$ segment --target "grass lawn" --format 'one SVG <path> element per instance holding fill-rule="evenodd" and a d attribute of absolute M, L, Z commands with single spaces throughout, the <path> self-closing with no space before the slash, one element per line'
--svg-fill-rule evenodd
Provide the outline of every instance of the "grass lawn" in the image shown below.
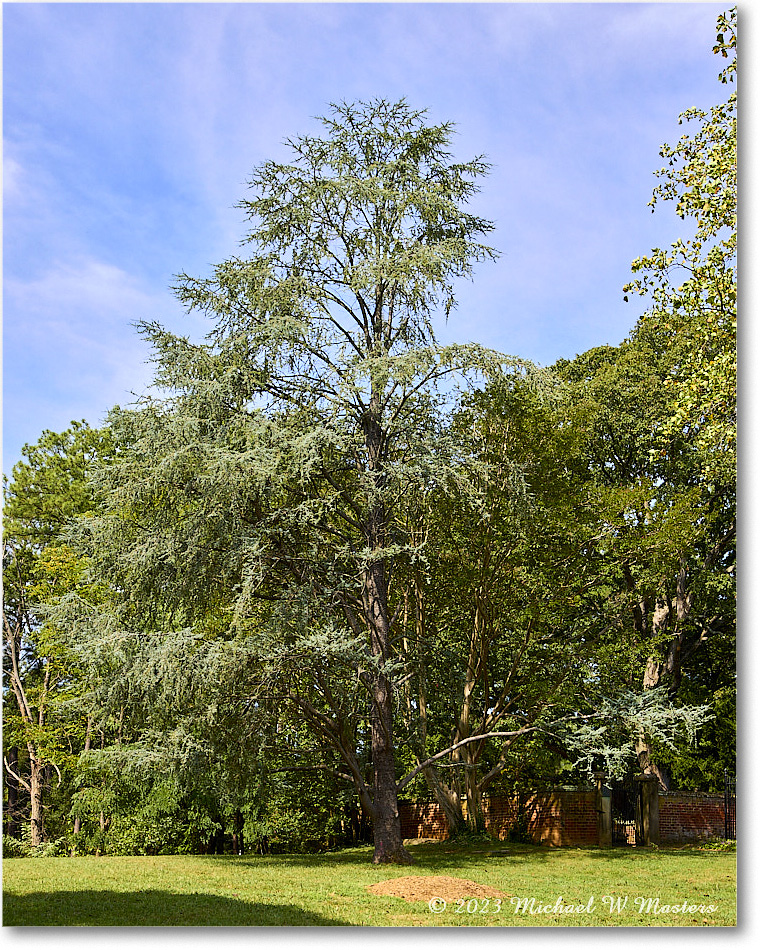
<path fill-rule="evenodd" d="M 499 842 L 475 846 L 456 846 L 445 843 L 410 845 L 416 863 L 412 867 L 372 866 L 370 848 L 307 856 L 185 856 L 9 859 L 3 862 L 3 926 L 76 925 L 301 926 L 736 926 L 736 854 L 698 849 L 553 849 Z M 504 898 L 438 901 L 435 914 L 426 900 L 410 903 L 401 898 L 370 893 L 367 886 L 390 878 L 431 875 L 462 878 L 504 892 Z"/>

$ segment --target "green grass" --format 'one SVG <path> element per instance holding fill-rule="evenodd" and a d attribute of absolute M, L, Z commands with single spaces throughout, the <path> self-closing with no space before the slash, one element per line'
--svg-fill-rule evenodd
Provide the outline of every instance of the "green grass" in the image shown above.
<path fill-rule="evenodd" d="M 222 856 L 99 857 L 14 859 L 3 861 L 3 926 L 75 925 L 301 926 L 736 926 L 736 854 L 698 849 L 554 849 L 499 843 L 462 847 L 442 843 L 410 845 L 416 863 L 412 867 L 372 866 L 370 849 L 363 848 L 323 855 L 295 856 Z M 496 888 L 517 899 L 534 899 L 533 907 L 562 905 L 591 906 L 589 913 L 527 913 L 507 899 L 497 913 L 495 902 L 449 903 L 443 913 L 433 914 L 426 902 L 411 904 L 399 898 L 373 895 L 366 890 L 369 884 L 395 876 L 440 875 L 461 877 Z M 712 905 L 715 910 L 655 913 L 656 906 Z M 627 904 L 611 913 L 607 897 Z M 653 899 L 648 914 L 635 898 Z"/>

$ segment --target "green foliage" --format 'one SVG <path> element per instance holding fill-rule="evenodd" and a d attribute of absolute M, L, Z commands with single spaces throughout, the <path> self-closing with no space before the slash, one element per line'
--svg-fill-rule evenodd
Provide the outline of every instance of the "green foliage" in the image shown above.
<path fill-rule="evenodd" d="M 597 527 L 585 505 L 576 429 L 566 424 L 563 381 L 552 374 L 535 372 L 496 379 L 483 390 L 464 398 L 451 426 L 468 479 L 447 495 L 432 496 L 422 519 L 414 512 L 430 556 L 421 558 L 407 579 L 408 609 L 404 611 L 409 674 L 405 713 L 409 735 L 405 743 L 416 751 L 418 763 L 447 745 L 457 746 L 446 760 L 423 771 L 432 792 L 447 799 L 455 811 L 466 798 L 468 821 L 479 812 L 479 796 L 504 773 L 525 762 L 525 744 L 534 754 L 538 745 L 529 737 L 557 718 L 594 700 L 588 688 L 604 637 L 589 611 L 589 573 L 583 549 Z"/>
<path fill-rule="evenodd" d="M 735 476 L 736 454 L 736 337 L 737 315 L 736 253 L 737 245 L 737 100 L 735 91 L 724 101 L 707 112 L 690 108 L 679 120 L 697 126 L 692 135 L 684 134 L 675 146 L 664 145 L 660 153 L 668 164 L 657 173 L 663 182 L 656 188 L 651 203 L 653 209 L 658 201 L 674 201 L 677 216 L 694 222 L 694 236 L 674 242 L 669 250 L 656 249 L 633 263 L 633 272 L 641 275 L 624 289 L 651 297 L 652 307 L 641 319 L 637 332 L 671 353 L 673 366 L 664 386 L 670 402 L 670 413 L 661 430 L 662 446 L 682 432 L 688 432 L 700 450 L 706 478 L 712 481 L 731 481 Z M 718 19 L 718 36 L 714 52 L 730 61 L 718 78 L 726 85 L 734 82 L 736 74 L 736 7 Z"/>
<path fill-rule="evenodd" d="M 585 457 L 587 501 L 597 521 L 587 555 L 598 586 L 598 617 L 615 631 L 615 641 L 600 663 L 608 681 L 603 686 L 611 696 L 613 684 L 639 681 L 647 688 L 666 683 L 672 698 L 683 707 L 710 704 L 721 691 L 735 692 L 735 604 L 736 510 L 735 487 L 730 483 L 718 484 L 706 477 L 702 449 L 692 432 L 672 436 L 665 452 L 660 439 L 672 408 L 667 386 L 673 355 L 667 348 L 657 350 L 639 333 L 619 347 L 597 348 L 557 367 L 570 386 L 573 426 L 581 433 L 580 456 Z M 733 718 L 728 705 L 720 703 L 714 708 L 718 718 L 701 728 L 698 750 L 677 743 L 677 751 L 651 738 L 650 756 L 662 766 L 662 779 L 714 787 L 723 766 L 709 778 L 694 765 L 709 752 L 710 760 L 730 758 L 735 745 Z"/>
<path fill-rule="evenodd" d="M 263 853 L 295 853 L 305 850 L 306 842 L 311 839 L 308 816 L 304 811 L 276 808 L 267 811 L 265 816 L 246 824 L 247 837 L 255 849 Z"/>
<path fill-rule="evenodd" d="M 713 839 L 706 842 L 701 846 L 701 850 L 706 852 L 725 853 L 736 853 L 736 841 L 728 839 Z"/>
<path fill-rule="evenodd" d="M 714 637 L 706 641 L 690 662 L 679 691 L 679 701 L 687 705 L 709 703 L 713 717 L 699 730 L 699 743 L 695 746 L 679 745 L 675 751 L 660 745 L 656 746 L 656 757 L 669 771 L 675 789 L 721 792 L 724 786 L 724 771 L 734 775 L 737 769 L 736 729 L 737 723 L 737 705 L 735 644 L 731 638 Z"/>
<path fill-rule="evenodd" d="M 2 854 L 3 858 L 45 858 L 66 856 L 70 853 L 71 845 L 67 837 L 53 838 L 40 845 L 32 845 L 28 839 L 28 835 L 20 839 L 3 834 L 3 849 Z"/>
<path fill-rule="evenodd" d="M 591 717 L 579 717 L 578 724 L 572 723 L 563 727 L 565 745 L 578 755 L 576 765 L 584 765 L 589 775 L 600 769 L 614 778 L 624 778 L 630 771 L 638 749 L 638 739 L 645 734 L 650 740 L 674 752 L 680 738 L 694 745 L 699 729 L 713 717 L 708 706 L 678 706 L 668 701 L 667 690 L 661 687 L 638 692 L 628 690 L 610 699 L 604 699 Z"/>
<path fill-rule="evenodd" d="M 650 205 L 673 200 L 678 215 L 695 223 L 693 237 L 633 262 L 634 273 L 641 275 L 624 289 L 650 297 L 651 308 L 639 321 L 629 341 L 618 348 L 598 348 L 558 367 L 573 388 L 586 443 L 589 471 L 596 485 L 593 503 L 601 518 L 599 541 L 594 550 L 607 577 L 607 604 L 616 610 L 621 642 L 631 650 L 632 671 L 638 664 L 645 687 L 665 683 L 681 705 L 712 703 L 715 717 L 701 732 L 699 752 L 680 745 L 676 751 L 654 740 L 651 752 L 675 782 L 717 788 L 724 761 L 732 759 L 736 743 L 732 698 L 735 694 L 736 416 L 736 98 L 733 92 L 726 101 L 707 112 L 688 110 L 680 121 L 696 124 L 696 131 L 660 152 L 669 164 L 657 173 L 661 180 Z M 731 61 L 720 77 L 723 83 L 733 82 L 736 69 L 736 9 L 719 18 L 716 52 Z"/>
<path fill-rule="evenodd" d="M 128 411 L 114 410 L 108 424 L 121 451 L 99 477 L 105 505 L 99 517 L 81 525 L 80 542 L 100 575 L 124 593 L 108 614 L 70 613 L 82 641 L 81 654 L 112 662 L 118 641 L 117 682 L 106 702 L 111 710 L 127 686 L 160 718 L 170 702 L 168 683 L 182 681 L 181 696 L 198 695 L 200 705 L 214 703 L 208 689 L 225 663 L 236 662 L 235 709 L 240 724 L 250 709 L 280 709 L 299 718 L 316 741 L 303 765 L 324 766 L 326 747 L 338 753 L 341 774 L 356 786 L 368 813 L 376 808 L 366 777 L 367 741 L 375 742 L 375 797 L 393 816 L 393 737 L 389 734 L 395 678 L 402 671 L 392 645 L 394 575 L 422 553 L 409 531 L 409 500 L 468 481 L 446 421 L 444 378 L 498 371 L 509 359 L 474 345 L 440 347 L 433 334 L 433 314 L 454 307 L 453 282 L 495 254 L 480 239 L 492 224 L 463 210 L 487 166 L 483 159 L 455 163 L 448 149 L 451 125 L 429 126 L 405 101 L 334 105 L 323 136 L 292 139 L 290 164 L 262 163 L 251 179 L 252 197 L 241 203 L 252 226 L 246 240 L 251 256 L 225 261 L 208 280 L 179 276 L 176 295 L 189 308 L 204 311 L 214 324 L 204 345 L 193 344 L 151 323 L 141 327 L 156 352 L 156 387 L 164 392 Z M 159 693 L 146 689 L 152 676 Z"/>
<path fill-rule="evenodd" d="M 11 776 L 6 767 L 9 780 L 26 790 L 30 803 L 25 818 L 31 823 L 34 846 L 41 847 L 46 837 L 45 811 L 51 831 L 62 830 L 62 816 L 68 784 L 63 782 L 84 739 L 86 717 L 76 704 L 82 695 L 81 667 L 67 629 L 51 620 L 49 608 L 64 597 L 74 595 L 96 602 L 103 597 L 104 583 L 87 581 L 85 561 L 67 544 L 63 533 L 73 520 L 86 517 L 95 504 L 90 476 L 94 467 L 112 451 L 109 436 L 76 422 L 64 434 L 45 431 L 37 444 L 24 446 L 24 458 L 14 466 L 11 480 L 4 479 L 3 600 L 4 636 L 3 667 L 9 689 L 6 697 L 3 736 L 4 753 L 20 748 L 25 775 Z M 50 770 L 55 770 L 64 794 L 51 787 Z"/>
<path fill-rule="evenodd" d="M 156 814 L 146 814 L 141 809 L 125 816 L 115 816 L 109 824 L 107 831 L 101 831 L 94 828 L 87 828 L 72 838 L 72 847 L 75 854 L 122 855 L 148 855 L 189 853 L 189 849 L 183 845 L 188 829 L 181 813 L 177 810 Z"/>
<path fill-rule="evenodd" d="M 6 533 L 19 545 L 29 545 L 36 549 L 59 539 L 71 519 L 87 513 L 93 508 L 93 501 L 91 476 L 94 469 L 111 451 L 109 435 L 106 431 L 93 430 L 84 422 L 72 421 L 71 428 L 62 433 L 45 430 L 35 445 L 25 445 L 22 450 L 23 459 L 14 466 L 10 480 L 5 479 L 5 499 L 4 520 Z"/>
<path fill-rule="evenodd" d="M 30 847 L 23 840 L 3 834 L 2 857 L 4 858 L 25 857 L 29 856 Z"/>

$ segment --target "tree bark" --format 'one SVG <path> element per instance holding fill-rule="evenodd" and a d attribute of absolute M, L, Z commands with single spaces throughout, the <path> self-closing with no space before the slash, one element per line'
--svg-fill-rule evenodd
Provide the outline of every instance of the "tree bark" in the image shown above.
<path fill-rule="evenodd" d="M 363 572 L 363 605 L 370 636 L 370 652 L 381 668 L 373 670 L 370 689 L 371 701 L 371 748 L 374 777 L 373 820 L 375 849 L 373 863 L 412 864 L 412 858 L 403 846 L 397 792 L 393 735 L 393 702 L 392 685 L 382 668 L 391 658 L 391 624 L 388 600 L 388 578 L 384 550 L 387 540 L 387 511 L 375 493 L 381 497 L 386 481 L 383 465 L 386 448 L 385 438 L 380 419 L 379 396 L 376 390 L 372 395 L 369 412 L 363 420 L 368 469 L 373 483 L 373 496 L 369 498 L 369 509 L 365 526 L 366 540 L 370 551 L 375 555 Z"/>
<path fill-rule="evenodd" d="M 659 687 L 664 672 L 673 672 L 682 634 L 676 631 L 669 643 L 664 660 L 651 655 L 647 661 L 642 684 L 644 689 L 653 689 Z M 637 738 L 635 749 L 639 767 L 643 773 L 655 775 L 663 792 L 669 790 L 671 782 L 668 770 L 659 766 L 652 755 L 652 746 L 647 736 L 643 734 Z M 654 642 L 658 642 L 671 620 L 671 610 L 668 598 L 664 596 L 657 601 L 652 611 L 652 637 Z"/>
<path fill-rule="evenodd" d="M 422 770 L 428 786 L 444 813 L 448 826 L 449 836 L 455 838 L 466 831 L 466 822 L 464 818 L 461 799 L 456 790 L 448 787 L 442 783 L 434 766 L 427 766 Z"/>
<path fill-rule="evenodd" d="M 382 671 L 373 673 L 371 688 L 371 743 L 374 778 L 373 819 L 375 848 L 373 858 L 374 863 L 412 864 L 412 858 L 403 846 L 398 803 L 393 742 L 393 700 L 391 683 Z M 387 602 L 387 584 L 383 560 L 378 560 L 367 569 L 365 581 L 365 607 L 370 624 L 371 654 L 383 664 L 390 658 L 390 627 Z"/>
<path fill-rule="evenodd" d="M 232 836 L 232 840 L 233 854 L 240 855 L 244 854 L 244 840 L 243 836 L 244 820 L 242 812 L 238 809 L 235 814 L 234 819 L 234 828 Z"/>
<path fill-rule="evenodd" d="M 45 781 L 45 763 L 38 758 L 34 746 L 30 741 L 28 745 L 30 768 L 30 801 L 31 805 L 30 818 L 30 827 L 31 833 L 30 842 L 33 847 L 41 845 L 45 840 L 44 812 L 43 808 Z"/>
<path fill-rule="evenodd" d="M 91 717 L 88 716 L 87 721 L 86 732 L 84 746 L 84 752 L 88 751 L 91 747 L 91 732 L 92 722 Z M 75 816 L 74 823 L 73 833 L 75 836 L 79 834 L 81 830 L 81 816 Z"/>

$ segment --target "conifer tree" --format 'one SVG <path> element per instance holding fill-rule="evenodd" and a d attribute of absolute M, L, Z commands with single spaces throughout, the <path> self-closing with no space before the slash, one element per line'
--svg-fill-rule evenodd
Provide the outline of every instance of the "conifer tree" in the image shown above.
<path fill-rule="evenodd" d="M 412 494 L 443 490 L 458 473 L 441 418 L 447 394 L 438 385 L 452 374 L 501 365 L 506 359 L 474 345 L 441 347 L 435 340 L 434 321 L 454 308 L 454 280 L 471 275 L 474 263 L 496 256 L 481 240 L 492 225 L 464 209 L 488 167 L 483 158 L 457 163 L 449 152 L 452 124 L 431 125 L 403 100 L 333 105 L 322 135 L 290 139 L 291 163 L 264 162 L 253 173 L 250 196 L 240 203 L 251 225 L 244 244 L 249 253 L 223 262 L 207 279 L 179 275 L 175 292 L 188 309 L 205 312 L 214 324 L 204 345 L 195 345 L 151 322 L 140 326 L 156 353 L 156 383 L 164 392 L 132 410 L 114 412 L 110 421 L 124 450 L 105 476 L 111 512 L 93 529 L 102 568 L 125 593 L 122 621 L 161 633 L 184 627 L 241 646 L 259 683 L 254 701 L 274 698 L 295 708 L 321 741 L 337 751 L 374 825 L 376 862 L 407 862 L 398 815 L 394 737 L 394 572 L 400 561 L 419 555 L 399 513 Z M 369 743 L 357 734 L 357 721 L 368 707 Z"/>

